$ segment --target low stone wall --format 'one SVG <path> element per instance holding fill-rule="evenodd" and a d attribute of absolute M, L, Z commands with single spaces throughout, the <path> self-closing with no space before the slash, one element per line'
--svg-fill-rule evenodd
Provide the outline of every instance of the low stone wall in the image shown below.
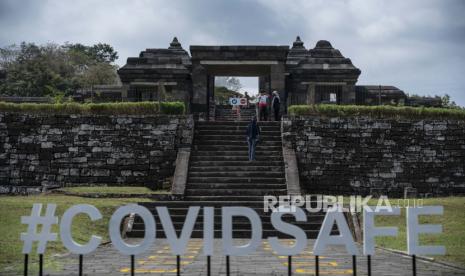
<path fill-rule="evenodd" d="M 40 115 L 4 113 L 0 115 L 0 192 L 5 193 L 26 190 L 32 187 L 49 187 L 86 184 L 104 184 L 143 185 L 158 188 L 163 180 L 173 175 L 177 149 L 185 146 L 190 147 L 193 136 L 193 121 L 191 116 L 173 116 L 163 115 L 141 116 L 102 116 L 56 115 L 48 116 Z"/>
<path fill-rule="evenodd" d="M 419 194 L 446 195 L 465 194 L 465 121 L 427 120 L 356 118 L 326 118 L 306 116 L 300 117 L 284 118 L 282 126 L 284 144 L 295 149 L 298 162 L 302 189 L 309 193 L 342 194 L 386 194 L 390 196 L 403 196 L 405 189 L 411 187 L 416 189 Z"/>

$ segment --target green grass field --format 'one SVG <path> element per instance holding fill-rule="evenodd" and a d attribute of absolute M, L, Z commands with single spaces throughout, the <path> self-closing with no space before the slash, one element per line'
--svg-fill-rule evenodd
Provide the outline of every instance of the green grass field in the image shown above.
<path fill-rule="evenodd" d="M 147 198 L 126 198 L 112 199 L 104 198 L 94 199 L 70 196 L 56 195 L 39 195 L 37 196 L 6 196 L 0 197 L 0 275 L 6 271 L 20 271 L 22 266 L 23 259 L 22 250 L 22 242 L 20 239 L 20 232 L 26 232 L 27 226 L 20 223 L 20 217 L 30 215 L 33 203 L 44 203 L 43 212 L 45 212 L 45 204 L 49 203 L 53 203 L 57 204 L 57 210 L 56 214 L 59 218 L 68 207 L 77 204 L 91 204 L 98 208 L 102 214 L 103 219 L 92 223 L 86 215 L 78 215 L 74 220 L 72 233 L 75 240 L 82 243 L 87 242 L 91 233 L 102 237 L 104 242 L 109 240 L 108 235 L 108 222 L 113 212 L 120 206 L 130 203 L 149 201 Z M 45 258 L 46 267 L 52 267 L 59 268 L 59 263 L 49 257 L 58 254 L 63 253 L 67 251 L 59 241 L 48 243 Z M 37 270 L 37 265 L 38 259 L 37 254 L 32 254 L 29 260 L 33 262 L 30 266 L 31 271 Z M 56 224 L 52 229 L 54 232 L 58 232 L 58 227 Z"/>
<path fill-rule="evenodd" d="M 446 248 L 446 256 L 427 256 L 439 260 L 454 263 L 465 266 L 465 197 L 447 197 L 445 198 L 428 198 L 423 200 L 423 206 L 444 206 L 444 216 L 420 216 L 419 223 L 426 224 L 443 224 L 443 234 L 420 234 L 420 245 L 444 245 Z M 395 226 L 399 228 L 398 237 L 380 237 L 376 238 L 376 245 L 383 247 L 403 251 L 407 250 L 406 243 L 407 245 L 405 208 L 401 208 L 401 216 L 380 216 L 376 217 L 376 226 Z M 394 206 L 396 205 L 405 206 L 406 202 L 402 201 L 399 203 L 397 199 L 390 199 L 391 204 Z M 377 200 L 371 199 L 370 205 L 376 204 Z M 410 205 L 414 201 L 410 199 Z"/>

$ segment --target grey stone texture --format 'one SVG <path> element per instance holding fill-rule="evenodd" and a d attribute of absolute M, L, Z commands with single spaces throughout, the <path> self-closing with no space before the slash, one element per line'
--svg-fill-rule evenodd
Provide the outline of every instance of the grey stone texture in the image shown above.
<path fill-rule="evenodd" d="M 172 116 L 164 115 L 142 116 L 104 116 L 58 115 L 51 116 L 41 115 L 2 113 L 0 117 L 0 184 L 2 192 L 20 192 L 28 189 L 20 189 L 16 187 L 40 187 L 44 188 L 76 184 L 109 184 L 142 185 L 159 188 L 165 178 L 173 176 L 177 151 L 179 147 L 191 147 L 193 132 L 193 116 Z"/>
<path fill-rule="evenodd" d="M 414 188 L 421 195 L 450 195 L 465 194 L 465 122 L 452 120 L 381 119 L 362 117 L 352 118 L 303 116 L 305 117 L 285 117 L 282 123 L 284 146 L 295 148 L 299 166 L 300 184 L 303 190 L 313 193 L 340 194 L 372 194 L 373 192 L 402 197 L 405 189 Z"/>

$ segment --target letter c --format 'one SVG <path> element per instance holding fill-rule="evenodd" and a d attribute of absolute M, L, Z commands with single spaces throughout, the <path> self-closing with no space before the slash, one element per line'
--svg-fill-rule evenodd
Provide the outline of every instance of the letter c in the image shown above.
<path fill-rule="evenodd" d="M 100 243 L 102 238 L 98 236 L 92 235 L 90 241 L 86 244 L 80 244 L 75 242 L 72 237 L 71 231 L 72 226 L 72 222 L 75 216 L 82 213 L 86 214 L 90 217 L 91 221 L 95 221 L 102 218 L 101 214 L 97 208 L 91 205 L 87 204 L 79 204 L 71 207 L 65 211 L 61 220 L 60 227 L 60 235 L 64 246 L 71 252 L 77 254 L 87 254 L 93 251 L 98 247 Z"/>

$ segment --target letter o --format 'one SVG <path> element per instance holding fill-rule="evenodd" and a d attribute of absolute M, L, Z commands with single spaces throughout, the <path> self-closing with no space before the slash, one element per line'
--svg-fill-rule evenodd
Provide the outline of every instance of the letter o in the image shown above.
<path fill-rule="evenodd" d="M 112 216 L 110 220 L 110 226 L 109 230 L 110 238 L 115 248 L 119 250 L 122 254 L 127 255 L 135 255 L 140 254 L 150 248 L 154 241 L 156 236 L 156 226 L 154 218 L 152 213 L 146 208 L 140 205 L 134 204 L 130 204 L 121 207 L 116 210 Z M 132 214 L 130 213 L 135 213 L 139 215 L 144 222 L 145 226 L 145 232 L 143 241 L 141 243 L 134 245 L 125 243 L 122 238 L 120 232 L 120 224 L 122 219 L 127 215 Z"/>

